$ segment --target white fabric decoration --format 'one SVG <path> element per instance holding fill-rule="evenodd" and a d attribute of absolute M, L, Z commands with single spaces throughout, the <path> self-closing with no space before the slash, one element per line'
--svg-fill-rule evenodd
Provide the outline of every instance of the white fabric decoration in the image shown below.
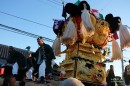
<path fill-rule="evenodd" d="M 52 48 L 55 56 L 61 56 L 59 54 L 61 51 L 61 44 L 60 37 L 57 37 L 53 43 Z"/>
<path fill-rule="evenodd" d="M 77 31 L 75 25 L 71 19 L 71 17 L 67 25 L 65 32 L 64 31 L 63 35 L 61 39 L 62 39 L 62 43 L 67 45 L 70 44 L 71 45 L 75 43 L 77 39 Z"/>
<path fill-rule="evenodd" d="M 81 18 L 84 25 L 87 31 L 90 35 L 93 35 L 95 30 L 95 29 L 91 21 L 90 15 L 88 11 L 87 11 L 85 7 L 84 8 L 84 9 L 81 15 Z"/>
<path fill-rule="evenodd" d="M 121 49 L 118 44 L 116 40 L 113 38 L 112 39 L 112 56 L 111 60 L 118 60 L 122 59 L 122 54 Z"/>
<path fill-rule="evenodd" d="M 123 49 L 129 47 L 130 47 L 130 34 L 126 26 L 125 26 L 121 24 L 120 25 L 119 33 L 120 37 L 120 43 L 121 49 Z"/>

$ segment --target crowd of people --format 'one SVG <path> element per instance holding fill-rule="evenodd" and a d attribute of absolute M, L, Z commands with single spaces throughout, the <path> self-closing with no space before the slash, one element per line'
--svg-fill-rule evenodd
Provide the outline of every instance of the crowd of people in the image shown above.
<path fill-rule="evenodd" d="M 110 69 L 107 70 L 107 77 L 106 78 L 107 86 L 124 86 L 121 84 L 123 84 L 123 80 L 122 82 L 121 77 L 117 77 L 119 78 L 117 79 L 114 72 L 114 68 L 113 65 L 110 65 Z M 124 79 L 125 86 L 130 86 L 130 61 L 129 59 L 129 64 L 125 67 L 124 76 L 123 75 Z M 118 85 L 118 84 L 119 84 L 120 85 Z"/>
<path fill-rule="evenodd" d="M 7 59 L 7 63 L 3 66 L 5 66 L 5 76 L 10 76 L 10 77 L 11 81 L 13 77 L 14 78 L 17 80 L 21 80 L 20 81 L 21 86 L 25 86 L 25 80 L 26 78 L 30 80 L 32 80 L 35 78 L 31 77 L 34 76 L 38 79 L 35 79 L 36 81 L 36 83 L 44 84 L 45 82 L 45 75 L 51 75 L 52 71 L 53 71 L 51 66 L 56 64 L 54 60 L 55 60 L 55 56 L 52 49 L 49 45 L 44 43 L 44 41 L 42 37 L 38 37 L 40 38 L 37 38 L 37 42 L 39 46 L 39 48 L 35 51 L 37 52 L 31 53 L 29 54 L 27 59 L 23 54 L 19 53 L 21 52 L 16 51 L 14 47 L 10 46 L 9 47 L 9 57 Z M 11 72 L 10 74 L 7 68 L 10 67 L 12 71 Z M 6 80 L 6 77 L 5 80 L 3 83 L 6 81 L 8 81 L 10 80 Z M 7 86 L 9 86 L 4 84 L 2 85 Z M 28 74 L 28 75 L 25 74 L 29 73 Z M 10 86 L 12 86 L 12 85 L 8 85 Z M 9 75 L 13 75 L 11 76 Z"/>
<path fill-rule="evenodd" d="M 25 79 L 32 80 L 33 80 L 38 84 L 42 84 L 46 83 L 45 80 L 45 76 L 51 76 L 53 70 L 51 66 L 56 64 L 54 60 L 55 60 L 55 56 L 52 49 L 49 45 L 44 43 L 44 41 L 42 37 L 38 37 L 40 38 L 37 38 L 37 42 L 39 46 L 39 48 L 33 53 L 29 53 L 28 57 L 27 59 L 24 55 L 17 51 L 11 46 L 9 48 L 9 56 L 5 65 L 11 67 L 11 73 L 7 74 L 6 73 L 6 72 L 10 72 L 5 68 L 5 77 L 3 82 L 3 86 L 15 86 L 16 80 L 17 80 L 21 81 L 19 83 L 20 86 L 25 86 Z M 59 86 L 85 86 L 81 81 L 75 78 L 69 78 L 61 82 Z M 107 86 L 115 86 L 115 81 L 113 81 L 115 77 L 113 66 L 114 65 L 110 65 L 110 69 L 107 72 L 106 83 L 107 81 Z M 129 61 L 129 66 L 128 64 L 125 68 L 125 72 L 124 75 L 126 85 L 129 86 L 130 86 L 130 59 Z"/>

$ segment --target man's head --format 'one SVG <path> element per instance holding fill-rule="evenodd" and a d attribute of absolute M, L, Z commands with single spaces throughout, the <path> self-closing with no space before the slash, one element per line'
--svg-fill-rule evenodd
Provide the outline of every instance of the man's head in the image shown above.
<path fill-rule="evenodd" d="M 43 36 L 42 38 L 41 36 L 37 38 L 37 42 L 39 46 L 42 46 L 44 43 Z"/>
<path fill-rule="evenodd" d="M 130 59 L 129 62 L 130 64 Z"/>
<path fill-rule="evenodd" d="M 113 65 L 110 65 L 110 69 L 113 69 Z"/>
<path fill-rule="evenodd" d="M 13 46 L 9 46 L 8 50 L 9 52 L 9 53 L 13 51 L 14 49 L 14 47 Z"/>

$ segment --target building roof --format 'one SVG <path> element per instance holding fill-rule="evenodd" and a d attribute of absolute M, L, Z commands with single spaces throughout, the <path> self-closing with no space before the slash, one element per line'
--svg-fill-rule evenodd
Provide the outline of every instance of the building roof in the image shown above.
<path fill-rule="evenodd" d="M 0 45 L 0 59 L 7 59 L 9 54 L 8 50 L 9 46 L 1 44 Z M 26 50 L 14 47 L 15 50 L 21 53 L 26 57 L 27 57 L 28 53 L 28 51 Z"/>

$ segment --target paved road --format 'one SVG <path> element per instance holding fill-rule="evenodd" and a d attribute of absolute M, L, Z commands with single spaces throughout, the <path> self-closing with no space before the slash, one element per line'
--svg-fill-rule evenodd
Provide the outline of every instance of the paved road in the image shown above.
<path fill-rule="evenodd" d="M 37 84 L 31 81 L 26 81 L 26 85 L 24 86 L 59 86 L 60 81 L 56 81 L 52 80 L 50 82 L 52 83 L 44 84 Z M 2 78 L 0 81 L 0 86 L 2 86 L 3 80 Z M 19 82 L 17 80 L 16 85 L 17 86 L 19 86 Z"/>

